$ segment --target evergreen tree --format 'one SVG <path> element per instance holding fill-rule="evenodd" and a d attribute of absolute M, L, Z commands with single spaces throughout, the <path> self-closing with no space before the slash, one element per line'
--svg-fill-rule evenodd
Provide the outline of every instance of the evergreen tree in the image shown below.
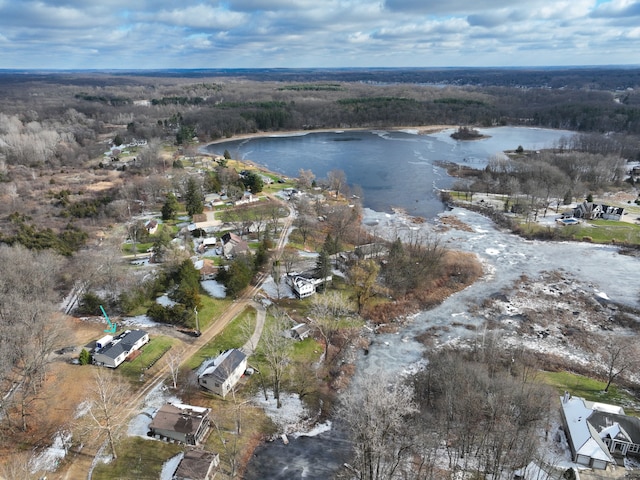
<path fill-rule="evenodd" d="M 245 177 L 243 181 L 244 187 L 248 189 L 255 194 L 260 192 L 264 189 L 264 184 L 262 179 L 260 175 L 254 172 L 249 172 Z"/>
<path fill-rule="evenodd" d="M 331 262 L 329 254 L 324 248 L 319 253 L 316 263 L 315 271 L 316 277 L 324 279 L 330 275 L 331 275 Z"/>
<path fill-rule="evenodd" d="M 86 365 L 91 363 L 91 357 L 89 353 L 86 349 L 82 349 L 79 356 L 79 361 L 80 365 Z"/>
<path fill-rule="evenodd" d="M 178 201 L 174 194 L 170 192 L 167 194 L 165 202 L 161 210 L 163 220 L 166 221 L 174 219 L 178 211 L 179 205 Z"/>
<path fill-rule="evenodd" d="M 191 216 L 202 213 L 204 208 L 202 196 L 201 191 L 199 186 L 194 178 L 189 178 L 187 185 L 187 190 L 185 196 L 186 212 Z"/>

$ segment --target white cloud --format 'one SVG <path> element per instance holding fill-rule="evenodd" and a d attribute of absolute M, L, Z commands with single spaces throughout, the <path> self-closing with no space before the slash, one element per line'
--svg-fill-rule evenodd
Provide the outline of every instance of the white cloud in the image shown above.
<path fill-rule="evenodd" d="M 0 0 L 0 63 L 5 67 L 131 67 L 235 67 L 351 66 L 570 65 L 587 58 L 592 65 L 634 61 L 629 52 L 640 51 L 638 25 L 640 1 L 610 0 L 598 4 L 596 0 L 535 0 L 515 3 L 511 0 L 451 0 L 447 2 L 432 0 L 294 0 L 182 0 L 179 4 L 171 0 L 105 0 L 98 2 L 83 0 L 34 0 L 20 1 Z"/>

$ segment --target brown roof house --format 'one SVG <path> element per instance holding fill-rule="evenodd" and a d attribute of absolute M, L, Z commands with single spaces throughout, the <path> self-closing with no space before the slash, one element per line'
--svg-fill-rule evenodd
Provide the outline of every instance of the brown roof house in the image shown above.
<path fill-rule="evenodd" d="M 247 368 L 248 363 L 247 356 L 241 351 L 237 349 L 231 349 L 226 351 L 219 356 L 202 372 L 198 378 L 199 385 L 208 390 L 224 398 L 233 388 L 238 382 Z"/>
<path fill-rule="evenodd" d="M 167 403 L 160 408 L 157 412 L 149 426 L 149 430 L 148 435 L 166 441 L 183 443 L 189 445 L 197 445 L 203 438 L 207 432 L 209 427 L 210 421 L 209 417 L 210 409 L 206 408 L 176 403 Z"/>
<path fill-rule="evenodd" d="M 171 480 L 212 480 L 214 477 L 215 469 L 219 464 L 219 454 L 202 450 L 189 449 L 185 452 Z"/>

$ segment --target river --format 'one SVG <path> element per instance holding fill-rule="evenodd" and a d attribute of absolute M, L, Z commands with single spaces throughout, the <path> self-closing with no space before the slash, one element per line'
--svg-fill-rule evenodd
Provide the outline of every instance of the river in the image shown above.
<path fill-rule="evenodd" d="M 444 188 L 451 180 L 433 164 L 434 160 L 454 161 L 480 167 L 493 155 L 506 148 L 540 148 L 567 134 L 554 131 L 503 127 L 485 132 L 492 138 L 473 142 L 457 142 L 449 138 L 450 131 L 431 135 L 417 135 L 407 132 L 352 132 L 306 135 L 301 137 L 265 138 L 218 144 L 213 151 L 228 148 L 231 153 L 289 176 L 296 176 L 299 168 L 310 169 L 319 177 L 336 168 L 343 168 L 351 182 L 360 184 L 365 192 L 365 226 L 380 235 L 397 235 L 434 234 L 433 222 L 416 225 L 404 216 L 390 213 L 391 207 L 400 206 L 412 214 L 420 214 L 432 220 L 444 210 L 434 192 L 434 188 Z M 486 298 L 509 287 L 523 274 L 535 279 L 544 272 L 558 270 L 590 287 L 594 294 L 637 307 L 640 299 L 637 281 L 640 259 L 619 255 L 614 246 L 585 243 L 529 241 L 496 228 L 487 218 L 461 208 L 449 212 L 471 227 L 471 231 L 451 229 L 437 234 L 447 246 L 476 254 L 484 263 L 485 273 L 483 278 L 431 310 L 420 313 L 398 334 L 378 335 L 368 355 L 359 355 L 356 373 L 362 371 L 405 373 L 421 362 L 425 348 L 415 337 L 434 327 L 441 327 L 440 344 L 470 335 L 484 320 L 470 312 Z M 276 441 L 258 448 L 248 467 L 245 479 L 291 479 L 324 480 L 331 477 L 347 459 L 348 445 L 343 431 L 336 427 L 317 436 L 292 438 L 288 446 Z M 334 141 L 341 134 L 348 141 Z"/>

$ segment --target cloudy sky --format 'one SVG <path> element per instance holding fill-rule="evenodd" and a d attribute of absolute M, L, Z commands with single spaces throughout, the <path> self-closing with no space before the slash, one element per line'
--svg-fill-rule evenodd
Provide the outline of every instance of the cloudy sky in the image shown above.
<path fill-rule="evenodd" d="M 506 66 L 640 64 L 640 0 L 248 0 L 0 0 L 0 68 L 174 68 L 357 67 Z"/>

